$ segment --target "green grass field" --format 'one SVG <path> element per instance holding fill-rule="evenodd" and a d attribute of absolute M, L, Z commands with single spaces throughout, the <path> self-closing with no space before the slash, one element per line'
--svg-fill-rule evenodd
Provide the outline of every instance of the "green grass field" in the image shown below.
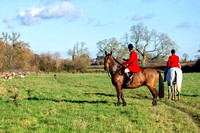
<path fill-rule="evenodd" d="M 57 79 L 53 79 L 53 73 L 48 74 L 30 75 L 23 79 L 17 77 L 12 80 L 6 80 L 1 77 L 0 82 L 0 132 L 80 132 L 158 132 L 200 132 L 200 73 L 184 73 L 183 78 L 181 97 L 180 101 L 177 100 L 173 101 L 167 99 L 167 86 L 165 82 L 165 99 L 158 99 L 158 105 L 155 107 L 152 106 L 152 97 L 150 92 L 145 86 L 135 89 L 123 90 L 127 106 L 125 107 L 116 105 L 117 102 L 116 91 L 109 78 L 106 73 L 96 74 L 57 74 Z M 18 94 L 17 102 L 12 102 L 15 98 L 15 94 Z"/>

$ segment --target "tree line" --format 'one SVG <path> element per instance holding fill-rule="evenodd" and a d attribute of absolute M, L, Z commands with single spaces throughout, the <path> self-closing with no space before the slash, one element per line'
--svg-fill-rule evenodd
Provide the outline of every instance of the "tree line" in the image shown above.
<path fill-rule="evenodd" d="M 71 55 L 71 59 L 61 59 L 59 52 L 53 54 L 49 53 L 43 53 L 39 55 L 34 53 L 31 51 L 29 43 L 20 40 L 21 34 L 19 33 L 13 33 L 9 34 L 3 32 L 0 38 L 0 70 L 21 69 L 25 69 L 37 71 L 54 71 L 59 72 L 57 71 L 79 72 L 83 72 L 87 71 L 87 67 L 91 64 L 91 57 L 85 42 L 78 42 L 74 45 L 73 49 L 68 49 L 67 53 L 70 57 Z M 134 49 L 138 55 L 138 59 L 140 66 L 145 67 L 148 62 L 166 62 L 170 54 L 172 48 L 176 49 L 176 44 L 168 35 L 163 33 L 159 33 L 154 30 L 149 30 L 148 27 L 142 24 L 138 24 L 131 27 L 129 32 L 124 34 L 124 36 L 119 40 L 115 38 L 115 37 L 98 41 L 96 44 L 98 50 L 96 60 L 96 64 L 103 64 L 104 60 L 104 56 L 105 51 L 109 52 L 113 51 L 113 55 L 119 62 L 123 62 L 123 58 L 129 58 L 130 54 L 127 47 L 129 43 L 133 43 Z M 188 57 L 187 53 L 183 55 L 185 62 Z"/>
<path fill-rule="evenodd" d="M 89 55 L 87 53 L 87 47 L 85 47 L 85 43 L 84 42 L 78 43 L 75 45 L 72 53 L 71 55 L 70 50 L 69 50 L 68 54 L 73 56 L 73 60 L 67 59 L 61 59 L 60 56 L 59 52 L 52 54 L 48 52 L 49 53 L 43 53 L 39 55 L 34 53 L 35 52 L 31 51 L 29 43 L 20 40 L 21 34 L 19 33 L 14 33 L 14 32 L 10 34 L 6 33 L 3 32 L 1 37 L 0 38 L 0 70 L 4 71 L 11 70 L 15 70 L 17 69 L 26 70 L 43 71 L 47 72 L 52 71 L 57 72 L 61 71 L 76 72 L 85 72 L 87 69 L 88 64 L 89 66 L 90 59 Z"/>

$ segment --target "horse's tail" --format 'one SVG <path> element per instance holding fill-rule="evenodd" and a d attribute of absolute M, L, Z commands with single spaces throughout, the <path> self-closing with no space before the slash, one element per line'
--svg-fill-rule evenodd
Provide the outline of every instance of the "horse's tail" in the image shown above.
<path fill-rule="evenodd" d="M 180 94 L 181 90 L 182 76 L 182 71 L 180 69 L 177 74 L 176 70 L 175 73 L 176 77 L 175 75 L 176 81 L 176 87 L 178 92 L 179 92 Z"/>
<path fill-rule="evenodd" d="M 160 72 L 158 70 L 159 76 L 159 98 L 164 98 L 164 84 L 162 76 Z"/>
<path fill-rule="evenodd" d="M 177 82 L 177 72 L 175 70 L 175 77 L 174 82 Z"/>

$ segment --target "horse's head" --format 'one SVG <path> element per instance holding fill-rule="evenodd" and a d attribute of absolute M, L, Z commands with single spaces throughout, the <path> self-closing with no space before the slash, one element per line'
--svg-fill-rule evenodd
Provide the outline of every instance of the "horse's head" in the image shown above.
<path fill-rule="evenodd" d="M 105 51 L 105 55 L 106 55 L 104 59 L 104 70 L 108 70 L 110 66 L 111 62 L 113 58 L 112 55 L 112 50 L 110 54 L 107 53 L 107 51 Z"/>

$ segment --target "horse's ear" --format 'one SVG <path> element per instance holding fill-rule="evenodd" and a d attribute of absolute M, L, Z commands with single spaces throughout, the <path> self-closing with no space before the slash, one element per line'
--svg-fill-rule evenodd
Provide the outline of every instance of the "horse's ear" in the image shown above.
<path fill-rule="evenodd" d="M 112 50 L 110 54 L 112 55 Z"/>
<path fill-rule="evenodd" d="M 105 55 L 107 55 L 107 51 L 105 51 Z"/>

